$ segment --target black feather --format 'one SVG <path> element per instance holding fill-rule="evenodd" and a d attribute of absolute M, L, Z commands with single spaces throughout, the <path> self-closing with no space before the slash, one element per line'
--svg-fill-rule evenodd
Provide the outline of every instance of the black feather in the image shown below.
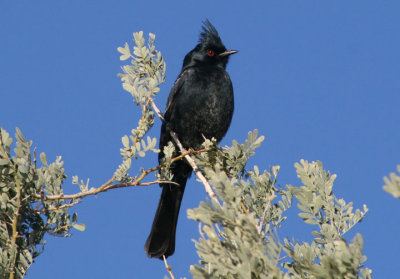
<path fill-rule="evenodd" d="M 221 47 L 225 48 L 225 47 L 217 31 L 214 26 L 210 23 L 208 19 L 207 19 L 203 22 L 202 31 L 200 34 L 199 40 L 199 44 L 204 45 L 209 45 L 214 44 Z"/>

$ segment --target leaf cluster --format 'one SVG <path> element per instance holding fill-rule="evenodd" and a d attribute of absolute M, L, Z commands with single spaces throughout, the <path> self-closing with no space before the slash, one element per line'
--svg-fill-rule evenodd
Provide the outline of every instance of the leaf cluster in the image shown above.
<path fill-rule="evenodd" d="M 195 243 L 200 259 L 199 264 L 191 266 L 191 272 L 194 278 L 370 278 L 371 270 L 362 266 L 366 259 L 362 252 L 363 242 L 360 233 L 348 245 L 343 235 L 363 219 L 367 211 L 365 204 L 363 211 L 353 209 L 352 203 L 348 203 L 335 197 L 332 191 L 333 183 L 336 176 L 326 172 L 320 162 L 309 163 L 303 160 L 295 165 L 298 176 L 304 185 L 300 187 L 286 186 L 286 189 L 279 189 L 275 186 L 278 167 L 272 167 L 271 172 L 265 171 L 261 172 L 257 166 L 248 172 L 244 168 L 248 159 L 245 154 L 261 142 L 261 138 L 254 138 L 254 133 L 249 133 L 248 145 L 233 144 L 231 148 L 224 148 L 230 155 L 237 154 L 242 155 L 231 157 L 226 153 L 215 160 L 216 164 L 205 168 L 205 172 L 218 197 L 222 202 L 222 207 L 212 201 L 202 202 L 199 207 L 188 211 L 188 217 L 201 223 L 200 233 L 202 237 Z M 293 196 L 298 200 L 299 216 L 307 224 L 318 225 L 318 230 L 313 232 L 314 240 L 310 243 L 300 243 L 286 239 L 280 240 L 277 233 L 278 229 L 286 218 L 283 213 L 291 206 Z M 243 170 L 224 166 L 227 157 L 234 158 L 237 166 L 243 166 Z M 202 159 L 207 155 L 201 154 Z"/>
<path fill-rule="evenodd" d="M 31 151 L 32 141 L 27 141 L 17 127 L 15 135 L 16 140 L 13 157 L 11 151 L 14 140 L 5 129 L 0 128 L 0 195 L 1 199 L 0 208 L 0 242 L 1 246 L 0 255 L 1 278 L 5 278 L 11 275 L 17 278 L 22 278 L 33 261 L 42 251 L 44 243 L 43 239 L 45 232 L 57 236 L 68 236 L 70 228 L 74 225 L 82 229 L 82 225 L 76 223 L 77 219 L 77 214 L 70 215 L 67 211 L 72 204 L 67 204 L 62 200 L 47 200 L 44 195 L 59 195 L 63 193 L 61 186 L 66 177 L 64 172 L 63 163 L 60 156 L 53 162 L 48 165 L 45 153 L 40 153 L 41 166 L 37 168 L 36 153 Z M 41 199 L 34 198 L 41 195 Z"/>
<path fill-rule="evenodd" d="M 345 234 L 364 218 L 368 210 L 365 204 L 362 211 L 357 208 L 354 212 L 352 202 L 347 203 L 342 199 L 336 198 L 332 190 L 336 175 L 325 171 L 321 162 L 310 162 L 301 159 L 300 163 L 295 164 L 297 174 L 304 186 L 299 187 L 287 186 L 299 202 L 297 206 L 300 210 L 299 216 L 307 224 L 318 226 L 318 230 L 313 231 L 314 240 L 310 243 L 299 243 L 285 239 L 284 250 L 293 260 L 282 265 L 288 269 L 288 274 L 297 278 L 371 278 L 371 270 L 362 266 L 367 257 L 362 254 L 363 240 L 361 235 L 357 234 L 349 245 L 343 235 Z"/>
<path fill-rule="evenodd" d="M 368 209 L 365 204 L 362 211 L 357 209 L 353 213 L 353 202 L 347 203 L 342 199 L 336 198 L 332 191 L 333 185 L 336 175 L 332 175 L 324 170 L 321 161 L 310 163 L 302 159 L 300 163 L 295 164 L 297 175 L 305 186 L 299 187 L 288 187 L 294 194 L 299 201 L 298 208 L 302 211 L 299 215 L 306 223 L 319 226 L 319 232 L 314 230 L 313 234 L 316 238 L 315 241 L 319 243 L 324 243 L 339 239 L 355 225 L 363 219 Z"/>
<path fill-rule="evenodd" d="M 274 276 L 281 273 L 277 266 L 281 249 L 276 242 L 272 224 L 279 226 L 284 219 L 282 213 L 291 205 L 291 196 L 287 195 L 278 203 L 272 203 L 278 191 L 275 187 L 276 178 L 278 167 L 273 167 L 274 175 L 266 171 L 261 173 L 256 165 L 250 172 L 244 169 L 250 157 L 255 153 L 255 149 L 259 147 L 264 137 L 258 137 L 258 130 L 250 132 L 245 144 L 238 144 L 235 140 L 231 147 L 226 147 L 215 153 L 210 163 L 210 153 L 201 154 L 198 159 L 205 168 L 205 173 L 217 196 L 222 202 L 222 207 L 212 201 L 202 202 L 199 207 L 188 211 L 188 217 L 202 223 L 200 232 L 202 237 L 195 243 L 200 259 L 200 264 L 191 266 L 191 273 L 196 278 L 267 278 L 262 274 L 270 274 Z"/>

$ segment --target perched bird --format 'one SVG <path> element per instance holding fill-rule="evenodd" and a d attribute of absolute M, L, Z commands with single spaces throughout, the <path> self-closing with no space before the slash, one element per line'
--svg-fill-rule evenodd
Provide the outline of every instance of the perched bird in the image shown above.
<path fill-rule="evenodd" d="M 214 26 L 206 19 L 202 28 L 199 41 L 195 48 L 185 56 L 182 69 L 169 95 L 164 116 L 165 120 L 161 127 L 159 161 L 160 165 L 164 160 L 163 148 L 170 141 L 174 142 L 169 131 L 174 131 L 185 149 L 199 149 L 205 138 L 210 139 L 214 137 L 218 142 L 224 137 L 230 125 L 234 108 L 234 100 L 232 84 L 229 76 L 225 69 L 231 54 L 237 53 L 235 50 L 227 50 Z M 179 185 L 162 183 L 162 192 L 150 233 L 145 245 L 145 251 L 149 257 L 162 259 L 163 255 L 167 257 L 173 254 L 175 249 L 175 236 L 178 217 L 187 179 L 191 176 L 192 167 L 183 159 L 172 164 L 173 181 Z"/>

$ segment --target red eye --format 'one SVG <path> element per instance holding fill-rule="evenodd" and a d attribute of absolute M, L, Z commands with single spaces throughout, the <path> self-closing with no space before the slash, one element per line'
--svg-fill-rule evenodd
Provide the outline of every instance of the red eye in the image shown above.
<path fill-rule="evenodd" d="M 211 57 L 212 56 L 214 56 L 214 51 L 212 50 L 208 50 L 207 53 L 207 55 Z"/>

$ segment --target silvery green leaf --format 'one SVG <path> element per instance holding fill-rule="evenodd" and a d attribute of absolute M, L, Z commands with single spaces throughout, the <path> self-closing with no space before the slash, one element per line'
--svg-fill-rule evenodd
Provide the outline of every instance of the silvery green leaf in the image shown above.
<path fill-rule="evenodd" d="M 125 148 L 128 148 L 129 146 L 129 138 L 126 134 L 125 136 L 123 136 L 121 140 L 122 140 L 122 143 Z"/>
<path fill-rule="evenodd" d="M 118 47 L 117 49 L 122 55 L 120 56 L 120 60 L 123 61 L 129 59 L 131 56 L 130 49 L 128 43 L 125 43 L 124 47 Z"/>
<path fill-rule="evenodd" d="M 72 224 L 72 227 L 80 231 L 85 231 L 86 227 L 85 224 L 79 223 L 76 223 Z"/>
<path fill-rule="evenodd" d="M 392 195 L 396 198 L 400 198 L 400 176 L 395 173 L 390 173 L 388 178 L 386 175 L 383 179 L 385 183 L 383 187 L 384 190 Z M 400 173 L 400 164 L 397 168 L 398 173 Z"/>
<path fill-rule="evenodd" d="M 44 164 L 46 166 L 48 166 L 46 155 L 44 152 L 41 152 L 40 155 L 40 159 L 43 165 Z"/>

